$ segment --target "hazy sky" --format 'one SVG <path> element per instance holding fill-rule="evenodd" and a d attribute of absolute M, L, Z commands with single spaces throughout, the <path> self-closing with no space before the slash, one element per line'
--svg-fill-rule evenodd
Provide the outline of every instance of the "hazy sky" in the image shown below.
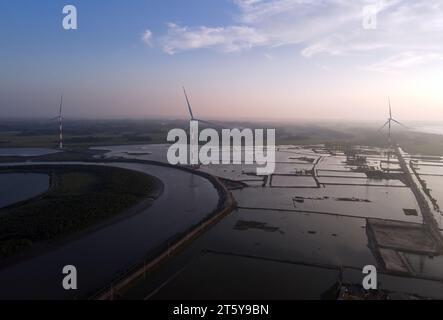
<path fill-rule="evenodd" d="M 183 118 L 187 116 L 181 86 L 187 87 L 195 113 L 201 118 L 214 119 L 367 119 L 376 120 L 386 118 L 387 96 L 391 96 L 394 112 L 398 119 L 443 121 L 443 0 L 393 0 L 389 1 L 339 0 L 103 0 L 1 0 L 0 5 L 0 117 L 47 117 L 56 113 L 59 95 L 65 93 L 66 117 L 152 117 Z M 76 5 L 78 12 L 78 30 L 65 31 L 62 27 L 62 7 L 68 4 Z M 368 4 L 377 11 L 377 29 L 364 29 L 364 9 Z"/>

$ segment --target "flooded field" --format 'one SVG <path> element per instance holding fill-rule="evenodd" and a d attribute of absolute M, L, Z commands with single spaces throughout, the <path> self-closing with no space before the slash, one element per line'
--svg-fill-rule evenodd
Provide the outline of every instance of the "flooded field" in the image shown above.
<path fill-rule="evenodd" d="M 439 225 L 442 230 L 443 228 L 443 175 L 441 170 L 443 167 L 429 166 L 419 166 L 417 172 L 419 175 L 420 180 L 430 199 L 432 209 L 433 209 L 434 216 Z M 427 172 L 424 175 L 423 172 Z"/>
<path fill-rule="evenodd" d="M 405 188 L 392 188 L 376 187 L 354 186 L 327 186 L 326 188 L 310 189 L 259 188 L 247 188 L 232 191 L 240 207 L 275 209 L 289 211 L 311 211 L 319 213 L 327 213 L 339 215 L 346 215 L 360 217 L 383 218 L 395 220 L 415 222 L 421 223 L 422 221 L 418 205 L 409 189 Z M 418 212 L 416 216 L 409 216 L 405 214 L 403 209 L 414 209 Z"/>
<path fill-rule="evenodd" d="M 320 177 L 319 180 L 320 184 L 328 185 L 351 185 L 374 186 L 398 187 L 405 187 L 404 183 L 398 180 L 378 179 L 373 179 L 353 177 Z"/>
<path fill-rule="evenodd" d="M 218 252 L 235 253 L 239 255 L 247 255 L 271 258 L 275 260 L 290 261 L 297 263 L 308 262 L 312 264 L 348 266 L 357 267 L 363 263 L 375 263 L 373 256 L 367 247 L 366 230 L 366 224 L 365 219 L 335 216 L 324 216 L 306 213 L 300 214 L 269 210 L 251 209 L 239 209 L 223 222 L 223 225 L 213 232 L 211 240 L 207 245 L 208 250 Z"/>
<path fill-rule="evenodd" d="M 14 204 L 37 196 L 48 190 L 50 183 L 50 177 L 45 174 L 14 173 L 6 173 L 4 174 L 0 174 L 0 209 Z"/>
<path fill-rule="evenodd" d="M 188 167 L 223 179 L 237 203 L 237 208 L 163 267 L 127 289 L 121 298 L 142 298 L 157 299 L 184 298 L 189 299 L 226 298 L 317 299 L 330 297 L 332 289 L 340 278 L 349 283 L 360 283 L 362 278 L 361 269 L 367 265 L 375 265 L 380 274 L 381 284 L 385 289 L 431 297 L 443 297 L 443 255 L 439 254 L 438 242 L 424 227 L 430 213 L 442 229 L 442 215 L 439 211 L 443 192 L 443 175 L 439 175 L 443 164 L 429 160 L 412 162 L 413 157 L 402 153 L 366 147 L 356 148 L 352 154 L 317 146 L 279 146 L 276 150 L 275 172 L 267 176 L 256 175 L 257 164 L 240 165 L 224 164 Z M 89 294 L 96 288 L 113 278 L 119 271 L 129 266 L 172 235 L 182 232 L 207 216 L 215 207 L 218 200 L 217 192 L 206 179 L 180 170 L 137 163 L 113 163 L 113 165 L 153 174 L 166 183 L 165 194 L 154 206 L 145 212 L 70 243 L 63 248 L 0 271 L 0 280 L 7 284 L 25 276 L 26 270 L 69 258 L 86 270 L 91 270 L 106 262 L 106 272 L 99 275 L 92 271 L 86 277 L 90 288 L 77 294 Z M 129 159 L 146 160 L 166 163 L 167 145 L 109 146 L 100 149 L 109 151 L 103 155 L 108 161 Z M 67 294 L 51 290 L 48 286 L 45 295 L 50 296 Z M 36 294 L 39 285 L 38 280 L 27 295 Z M 430 205 L 429 211 L 423 204 L 423 199 Z M 424 199 L 418 198 L 417 192 L 422 192 Z M 252 150 L 235 150 L 244 154 Z M 281 287 L 275 290 L 275 283 L 280 283 Z M 402 160 L 408 167 L 405 172 Z M 24 288 L 17 288 L 16 295 Z M 116 252 L 111 248 L 122 248 Z"/>
<path fill-rule="evenodd" d="M 272 175 L 271 184 L 272 187 L 285 187 L 289 188 L 293 187 L 302 188 L 317 188 L 318 186 L 316 180 L 311 176 L 277 175 L 273 174 L 275 175 Z"/>
<path fill-rule="evenodd" d="M 145 297 L 153 300 L 172 299 L 204 299 L 224 299 L 228 297 L 233 300 L 278 299 L 316 299 L 328 290 L 339 274 L 339 270 L 327 270 L 320 268 L 286 263 L 277 261 L 257 259 L 239 256 L 210 253 L 199 256 L 196 262 L 177 276 L 174 281 L 162 287 L 155 294 Z M 213 290 L 216 285 L 217 290 Z"/>
<path fill-rule="evenodd" d="M 344 270 L 351 282 L 361 282 L 361 269 L 368 264 L 375 265 L 381 273 L 382 285 L 388 289 L 434 297 L 442 296 L 443 264 L 442 255 L 404 251 L 405 242 L 390 255 L 386 255 L 382 244 L 374 244 L 368 221 L 392 222 L 414 226 L 423 226 L 422 210 L 395 153 L 386 150 L 367 147 L 356 148 L 357 152 L 351 156 L 343 152 L 317 145 L 308 147 L 294 146 L 280 146 L 276 149 L 275 172 L 271 176 L 261 177 L 255 175 L 255 165 L 212 165 L 195 168 L 224 179 L 242 182 L 244 187 L 231 190 L 239 208 L 199 239 L 181 255 L 169 263 L 168 269 L 179 271 L 173 275 L 165 271 L 155 273 L 150 280 L 142 281 L 127 293 L 127 297 L 141 296 L 153 299 L 176 298 L 233 298 L 323 298 Z M 443 189 L 443 177 L 422 175 L 439 203 Z M 390 269 L 392 263 L 389 259 L 401 256 L 403 274 L 398 274 Z M 419 166 L 419 173 L 438 174 L 440 167 Z M 283 287 L 277 291 L 271 289 L 271 283 L 281 282 Z M 126 157 L 125 151 L 119 150 L 118 156 Z M 423 282 L 423 288 L 415 288 L 417 282 Z M 141 155 L 144 159 L 157 156 L 151 155 Z M 164 280 L 167 284 L 156 290 Z M 269 283 L 269 274 L 275 275 Z M 132 153 L 129 157 L 138 157 Z M 381 259 L 379 251 L 384 253 Z"/>

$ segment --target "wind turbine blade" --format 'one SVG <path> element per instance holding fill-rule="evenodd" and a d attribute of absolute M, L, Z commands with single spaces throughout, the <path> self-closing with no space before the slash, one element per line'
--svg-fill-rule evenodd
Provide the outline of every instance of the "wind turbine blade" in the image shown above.
<path fill-rule="evenodd" d="M 187 94 L 185 88 L 183 87 L 184 94 L 186 99 L 187 104 L 189 113 L 190 113 L 191 119 L 192 120 L 194 120 L 194 116 L 192 110 Z"/>
<path fill-rule="evenodd" d="M 388 120 L 385 124 L 378 129 L 378 131 L 380 131 L 388 125 L 390 121 Z"/>
<path fill-rule="evenodd" d="M 389 105 L 389 118 L 392 119 L 392 113 L 391 104 L 390 97 L 388 97 Z"/>
<path fill-rule="evenodd" d="M 223 126 L 222 126 L 218 124 L 213 123 L 208 121 L 197 119 L 192 119 L 199 122 L 200 122 L 204 124 L 206 124 L 212 127 L 222 128 L 223 130 Z"/>
<path fill-rule="evenodd" d="M 191 105 L 185 89 L 183 86 L 183 90 L 186 100 L 190 116 L 191 116 L 191 120 L 200 122 L 201 123 L 209 125 L 211 127 L 219 128 L 220 129 L 224 129 L 224 126 L 220 124 L 217 124 L 212 122 L 199 119 L 195 118 L 193 114 Z M 238 128 L 241 129 L 243 128 Z"/>
<path fill-rule="evenodd" d="M 409 129 L 410 128 L 405 125 L 394 119 L 391 119 L 392 121 L 405 128 L 405 129 Z"/>

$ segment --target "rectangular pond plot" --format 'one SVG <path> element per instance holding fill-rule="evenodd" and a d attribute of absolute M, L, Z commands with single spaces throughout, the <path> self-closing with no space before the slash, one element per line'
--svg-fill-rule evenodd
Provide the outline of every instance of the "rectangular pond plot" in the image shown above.
<path fill-rule="evenodd" d="M 386 266 L 388 262 L 393 262 L 392 266 L 398 264 L 397 261 L 407 269 L 409 269 L 408 265 L 401 256 L 401 252 L 414 252 L 433 255 L 437 253 L 438 249 L 434 238 L 423 224 L 409 223 L 395 221 L 384 221 L 377 219 L 369 219 L 367 224 L 368 228 L 368 233 L 373 241 L 370 242 L 374 244 L 374 250 L 380 250 L 386 248 L 392 250 L 392 252 L 386 252 L 386 255 L 381 254 Z"/>
<path fill-rule="evenodd" d="M 274 174 L 281 175 L 293 175 L 298 174 L 301 172 L 311 171 L 312 170 L 314 166 L 311 164 L 288 163 L 287 163 L 276 163 L 275 165 L 275 169 Z"/>
<path fill-rule="evenodd" d="M 382 162 L 380 163 L 380 167 L 383 171 L 384 170 L 400 171 L 401 169 L 399 163 L 395 163 Z"/>
<path fill-rule="evenodd" d="M 247 180 L 249 181 L 242 180 L 241 182 L 245 184 L 250 187 L 263 187 L 264 181 L 265 180 Z"/>
<path fill-rule="evenodd" d="M 443 176 L 430 176 L 420 175 L 420 179 L 424 180 L 428 189 L 429 189 L 431 194 L 433 198 L 437 200 L 437 203 L 443 207 Z"/>
<path fill-rule="evenodd" d="M 432 256 L 422 255 L 410 253 L 403 253 L 403 255 L 407 260 L 409 265 L 417 276 L 424 277 L 437 278 L 443 280 L 443 256 Z"/>
<path fill-rule="evenodd" d="M 287 163 L 294 163 L 301 162 L 295 159 L 294 158 L 298 155 L 287 152 L 285 152 L 277 151 L 275 155 L 275 160 L 276 162 Z M 302 156 L 301 154 L 300 156 Z"/>
<path fill-rule="evenodd" d="M 359 185 L 363 186 L 365 185 L 376 186 L 399 187 L 405 187 L 405 184 L 399 180 L 393 180 L 360 178 L 355 178 L 349 177 L 345 178 L 331 177 L 319 177 L 318 179 L 320 184 L 341 185 Z"/>
<path fill-rule="evenodd" d="M 320 160 L 319 165 L 323 166 L 334 165 L 345 165 L 346 163 L 346 157 L 340 156 L 326 156 L 328 157 L 324 157 Z"/>
<path fill-rule="evenodd" d="M 27 157 L 40 156 L 52 154 L 62 152 L 59 150 L 57 150 L 45 148 L 0 148 L 0 157 L 11 157 L 15 156 L 22 157 Z"/>
<path fill-rule="evenodd" d="M 368 160 L 382 161 L 387 160 L 387 154 L 373 155 L 369 155 L 359 154 L 359 156 L 366 157 L 367 161 Z M 390 157 L 390 159 L 397 159 L 395 155 L 391 154 Z"/>
<path fill-rule="evenodd" d="M 436 206 L 434 212 L 434 216 L 441 229 L 443 226 L 443 176 L 432 176 L 420 175 L 420 179 L 424 180 L 434 203 Z M 433 208 L 433 204 L 429 204 L 432 206 Z"/>
<path fill-rule="evenodd" d="M 368 217 L 421 223 L 422 219 L 418 205 L 413 194 L 409 188 L 396 188 L 353 186 L 328 186 L 325 188 L 316 189 L 312 188 L 307 189 L 299 188 L 295 189 L 287 188 L 248 188 L 241 190 L 235 190 L 233 193 L 239 207 L 291 210 L 307 211 L 345 215 L 360 217 Z M 406 215 L 403 209 L 414 209 L 418 211 L 418 216 Z"/>
<path fill-rule="evenodd" d="M 316 156 L 320 156 L 323 155 L 316 152 L 315 152 L 313 148 L 304 147 L 300 146 L 291 146 L 279 145 L 277 148 L 278 151 L 291 153 L 301 155 Z"/>
<path fill-rule="evenodd" d="M 339 171 L 341 170 L 332 171 L 334 170 L 318 170 L 317 173 L 318 177 L 331 177 L 350 178 L 367 178 L 366 174 L 361 172 Z"/>
<path fill-rule="evenodd" d="M 280 175 L 272 175 L 271 186 L 273 187 L 277 187 L 300 188 L 316 188 L 318 187 L 316 182 L 314 178 L 310 176 L 302 176 Z"/>
<path fill-rule="evenodd" d="M 412 159 L 414 162 L 420 166 L 422 165 L 425 166 L 443 166 L 443 160 L 439 159 L 434 160 L 430 161 L 424 161 L 420 160 Z M 408 161 L 411 160 L 410 158 L 407 158 Z"/>
<path fill-rule="evenodd" d="M 213 175 L 219 177 L 231 180 L 240 181 L 263 181 L 263 177 L 256 175 L 256 170 L 258 166 L 256 165 L 243 165 L 245 164 L 238 165 L 228 164 L 230 165 L 225 165 L 219 164 L 221 165 L 204 165 L 200 166 L 199 170 Z"/>
<path fill-rule="evenodd" d="M 374 147 L 362 146 L 355 146 L 354 148 L 358 150 L 361 153 L 370 156 L 372 156 L 385 153 L 386 151 L 386 149 Z"/>
<path fill-rule="evenodd" d="M 347 171 L 351 171 L 357 169 L 357 166 L 352 165 L 348 165 L 346 162 L 346 158 L 342 157 L 325 157 L 320 160 L 316 166 L 317 171 L 318 170 L 334 170 Z"/>
<path fill-rule="evenodd" d="M 167 283 L 149 299 L 156 300 L 173 300 L 177 299 L 198 300 L 230 300 L 291 299 L 321 299 L 326 292 L 334 285 L 338 278 L 338 271 L 334 270 L 249 258 L 238 256 L 208 253 L 201 256 L 198 260 L 188 267 L 176 277 Z"/>
<path fill-rule="evenodd" d="M 359 267 L 366 263 L 375 264 L 376 262 L 368 246 L 366 231 L 366 219 L 299 213 L 291 213 L 278 211 L 254 209 L 238 209 L 232 215 L 211 231 L 210 241 L 206 241 L 205 245 L 209 249 L 222 252 L 235 252 L 239 254 L 267 257 L 279 260 L 333 266 L 350 266 Z"/>
<path fill-rule="evenodd" d="M 155 144 L 153 145 L 133 145 L 115 146 L 95 147 L 90 149 L 97 150 L 106 150 L 108 151 L 105 155 L 106 158 L 117 158 L 134 159 L 155 161 L 167 163 L 167 152 L 170 145 L 162 144 Z"/>
<path fill-rule="evenodd" d="M 406 277 L 384 274 L 379 274 L 377 278 L 381 288 L 385 290 L 388 290 L 398 294 L 414 294 L 426 298 L 443 299 L 443 282 L 410 277 Z M 344 269 L 343 276 L 343 282 L 345 283 L 362 284 L 362 274 L 360 270 Z"/>
<path fill-rule="evenodd" d="M 365 165 L 369 167 L 370 168 L 377 170 L 381 170 L 381 162 L 376 160 L 368 160 Z"/>
<path fill-rule="evenodd" d="M 417 173 L 419 173 L 421 175 L 442 175 L 443 177 L 443 166 L 418 166 Z"/>

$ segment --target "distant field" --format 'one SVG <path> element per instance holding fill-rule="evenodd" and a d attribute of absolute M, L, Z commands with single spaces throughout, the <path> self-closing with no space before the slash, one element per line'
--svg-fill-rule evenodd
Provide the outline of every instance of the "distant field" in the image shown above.
<path fill-rule="evenodd" d="M 84 120 L 66 120 L 64 128 L 64 143 L 70 147 L 77 147 L 126 144 L 136 144 L 165 143 L 168 131 L 168 127 L 157 121 L 142 120 L 138 121 L 126 120 L 117 121 L 117 120 L 100 121 Z M 58 125 L 44 120 L 4 120 L 0 122 L 0 147 L 57 147 L 59 142 L 59 137 Z"/>
<path fill-rule="evenodd" d="M 67 148 L 85 148 L 93 146 L 167 143 L 166 139 L 169 131 L 174 128 L 180 128 L 188 130 L 189 123 L 184 121 L 134 120 L 102 120 L 98 121 L 86 120 L 67 120 L 64 129 L 64 143 Z M 225 128 L 276 128 L 276 144 L 306 145 L 311 144 L 335 144 L 339 146 L 352 145 L 364 145 L 382 147 L 387 147 L 387 132 L 378 132 L 376 127 L 356 125 L 300 123 L 296 124 L 256 123 L 227 123 Z M 58 147 L 58 130 L 55 124 L 42 120 L 1 120 L 0 125 L 0 147 Z M 393 134 L 393 141 L 398 142 L 407 152 L 431 155 L 443 155 L 443 135 L 427 134 L 401 130 L 396 128 Z"/>
<path fill-rule="evenodd" d="M 94 135 L 76 135 L 66 134 L 64 138 L 64 145 L 72 147 L 97 146 L 108 145 L 140 144 L 162 143 L 166 142 L 163 135 L 158 133 L 154 133 L 142 135 L 133 135 L 105 134 L 99 133 Z M 0 147 L 57 147 L 59 143 L 58 138 L 54 135 L 40 135 L 36 133 L 33 135 L 23 136 L 12 133 L 0 133 Z"/>
<path fill-rule="evenodd" d="M 125 169 L 96 166 L 72 166 L 60 167 L 48 166 L 33 168 L 23 167 L 18 170 L 14 168 L 9 170 L 1 169 L 0 173 L 9 172 L 39 172 L 51 174 L 51 187 L 46 193 L 34 199 L 0 210 L 0 257 L 9 257 L 32 247 L 34 244 L 61 239 L 69 235 L 74 234 L 107 219 L 122 213 L 136 204 L 157 192 L 161 186 L 161 182 L 154 178 L 144 174 Z"/>
<path fill-rule="evenodd" d="M 307 145 L 310 144 L 328 144 L 340 146 L 353 145 L 360 145 L 378 147 L 388 147 L 388 141 L 386 132 L 379 132 L 374 128 L 345 127 L 332 129 L 320 130 L 316 133 L 314 129 L 312 134 L 304 136 L 290 135 L 286 137 L 277 137 L 277 144 L 284 144 Z M 437 156 L 443 156 L 443 135 L 431 134 L 400 130 L 393 133 L 392 140 L 394 144 L 399 144 L 406 152 L 414 154 L 419 154 Z"/>

